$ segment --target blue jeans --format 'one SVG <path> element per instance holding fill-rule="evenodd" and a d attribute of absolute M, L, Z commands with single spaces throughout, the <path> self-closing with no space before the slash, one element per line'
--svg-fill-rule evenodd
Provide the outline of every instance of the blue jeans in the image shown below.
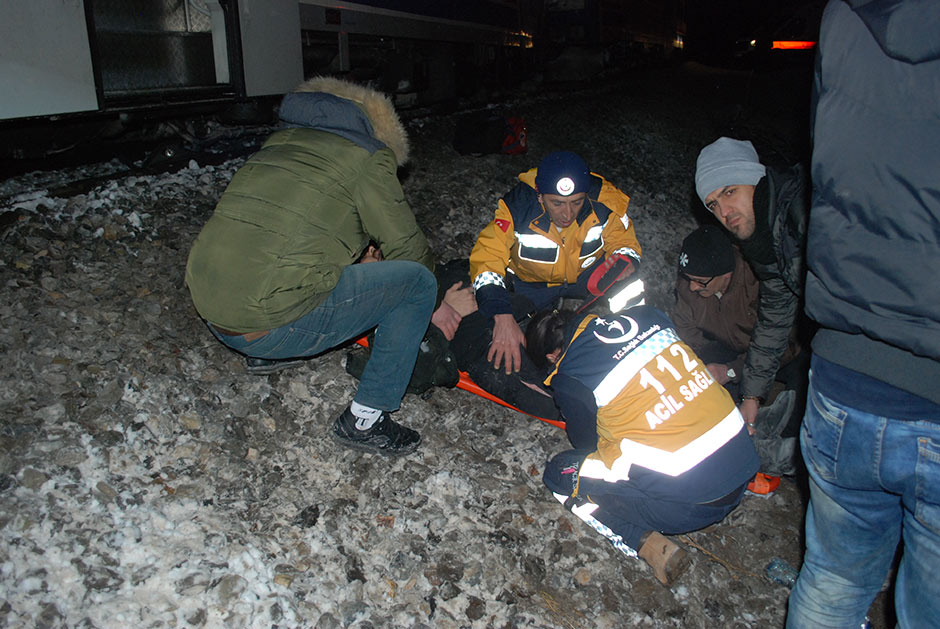
<path fill-rule="evenodd" d="M 790 596 L 787 628 L 859 627 L 888 574 L 898 542 L 903 538 L 904 550 L 897 572 L 895 603 L 899 627 L 937 627 L 940 623 L 940 516 L 940 423 L 902 420 L 872 414 L 832 400 L 832 391 L 825 390 L 814 358 L 806 410 L 801 431 L 802 452 L 810 475 L 810 497 L 805 526 L 806 551 L 800 575 Z"/>
<path fill-rule="evenodd" d="M 223 336 L 210 328 L 219 340 L 231 348 L 248 356 L 267 359 L 280 359 L 312 356 L 330 349 L 377 326 L 370 358 L 363 373 L 354 399 L 361 404 L 390 412 L 398 409 L 413 371 L 419 346 L 428 326 L 436 302 L 437 284 L 434 275 L 418 262 L 396 260 L 352 265 L 344 269 L 337 284 L 325 302 L 294 322 L 272 330 L 266 336 L 247 342 L 243 336 Z"/>

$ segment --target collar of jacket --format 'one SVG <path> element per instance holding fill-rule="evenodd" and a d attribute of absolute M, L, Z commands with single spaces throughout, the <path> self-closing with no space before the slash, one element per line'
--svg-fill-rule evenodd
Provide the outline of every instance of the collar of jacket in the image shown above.
<path fill-rule="evenodd" d="M 770 177 L 764 176 L 755 187 L 753 198 L 753 206 L 755 226 L 754 233 L 747 239 L 738 241 L 741 251 L 745 258 L 762 265 L 774 265 L 776 260 L 774 250 L 773 235 L 771 230 L 769 216 L 772 210 L 771 206 L 771 195 L 768 182 Z"/>
<path fill-rule="evenodd" d="M 330 77 L 314 77 L 301 84 L 294 92 L 324 92 L 355 103 L 365 114 L 371 127 L 373 137 L 391 149 L 395 155 L 397 163 L 401 166 L 408 162 L 410 147 L 406 131 L 389 98 L 383 94 L 367 87 Z M 297 124 L 303 124 L 296 121 L 288 121 Z"/>
<path fill-rule="evenodd" d="M 547 210 L 541 205 L 542 213 L 537 219 L 530 222 L 530 226 L 535 227 L 547 234 L 557 233 L 558 230 L 552 228 L 552 224 Z M 593 201 L 589 196 L 585 202 L 575 221 L 579 227 L 583 225 L 585 220 L 589 218 L 593 212 Z M 595 223 L 598 221 L 595 218 Z"/>
<path fill-rule="evenodd" d="M 386 144 L 376 138 L 371 123 L 363 110 L 353 102 L 324 92 L 295 93 L 286 94 L 280 105 L 279 116 L 287 127 L 312 129 L 340 136 L 363 148 L 372 154 L 379 150 L 387 148 Z"/>

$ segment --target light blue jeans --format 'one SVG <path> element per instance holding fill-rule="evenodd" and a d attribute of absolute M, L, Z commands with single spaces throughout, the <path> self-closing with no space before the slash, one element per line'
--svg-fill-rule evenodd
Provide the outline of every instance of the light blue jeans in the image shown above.
<path fill-rule="evenodd" d="M 810 476 L 810 497 L 805 526 L 806 552 L 801 572 L 789 599 L 788 628 L 861 627 L 870 606 L 888 574 L 897 545 L 903 538 L 904 548 L 896 579 L 895 603 L 899 627 L 940 627 L 940 424 L 929 421 L 909 421 L 874 415 L 834 401 L 818 388 L 819 378 L 811 372 L 809 394 L 801 434 L 802 450 Z"/>
<path fill-rule="evenodd" d="M 231 348 L 248 356 L 267 359 L 280 359 L 313 356 L 335 347 L 376 327 L 374 344 L 354 399 L 361 404 L 385 411 L 397 411 L 411 377 L 420 343 L 426 332 L 436 300 L 437 284 L 435 277 L 427 268 L 417 262 L 398 260 L 349 265 L 343 270 L 338 283 L 325 302 L 294 322 L 275 329 L 259 339 L 247 341 L 241 336 L 225 336 L 213 331 L 217 338 Z"/>

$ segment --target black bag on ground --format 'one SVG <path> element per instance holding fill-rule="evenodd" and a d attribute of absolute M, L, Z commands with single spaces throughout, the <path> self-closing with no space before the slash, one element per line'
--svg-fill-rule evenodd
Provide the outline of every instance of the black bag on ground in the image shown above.
<path fill-rule="evenodd" d="M 455 387 L 459 379 L 459 372 L 456 360 L 450 350 L 448 341 L 437 326 L 430 325 L 420 345 L 414 370 L 406 391 L 408 393 L 419 395 L 437 386 L 450 388 Z M 347 373 L 360 380 L 362 374 L 371 354 L 371 349 L 359 347 L 347 352 L 345 369 Z M 374 340 L 374 332 L 369 337 L 370 348 Z"/>
<path fill-rule="evenodd" d="M 502 154 L 519 154 L 527 151 L 527 131 L 524 120 L 520 117 L 510 116 L 502 112 L 491 110 L 486 110 L 465 114 L 457 118 L 453 146 L 461 155 Z"/>

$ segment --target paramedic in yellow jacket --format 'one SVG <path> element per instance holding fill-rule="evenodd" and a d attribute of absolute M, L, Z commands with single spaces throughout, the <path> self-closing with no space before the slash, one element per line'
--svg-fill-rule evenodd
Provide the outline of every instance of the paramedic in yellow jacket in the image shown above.
<path fill-rule="evenodd" d="M 534 316 L 527 329 L 527 352 L 533 361 L 555 365 L 546 381 L 565 420 L 568 437 L 575 449 L 559 453 L 547 465 L 542 479 L 560 502 L 628 555 L 645 559 L 661 582 L 670 586 L 689 563 L 687 553 L 661 534 L 678 534 L 700 529 L 724 518 L 739 502 L 749 481 L 758 470 L 759 460 L 742 417 L 726 390 L 712 378 L 705 363 L 679 338 L 669 317 L 651 306 L 639 305 L 609 316 L 579 316 L 567 311 L 546 311 Z"/>
<path fill-rule="evenodd" d="M 583 159 L 572 152 L 560 151 L 547 155 L 536 168 L 520 174 L 518 184 L 499 201 L 494 220 L 481 231 L 470 255 L 470 273 L 480 312 L 494 321 L 493 339 L 486 358 L 498 370 L 503 363 L 506 373 L 519 371 L 524 335 L 514 316 L 509 291 L 531 300 L 531 313 L 552 303 L 559 297 L 588 297 L 587 279 L 599 266 L 614 264 L 619 256 L 626 256 L 639 263 L 641 248 L 627 214 L 629 197 L 601 176 L 590 172 Z"/>

